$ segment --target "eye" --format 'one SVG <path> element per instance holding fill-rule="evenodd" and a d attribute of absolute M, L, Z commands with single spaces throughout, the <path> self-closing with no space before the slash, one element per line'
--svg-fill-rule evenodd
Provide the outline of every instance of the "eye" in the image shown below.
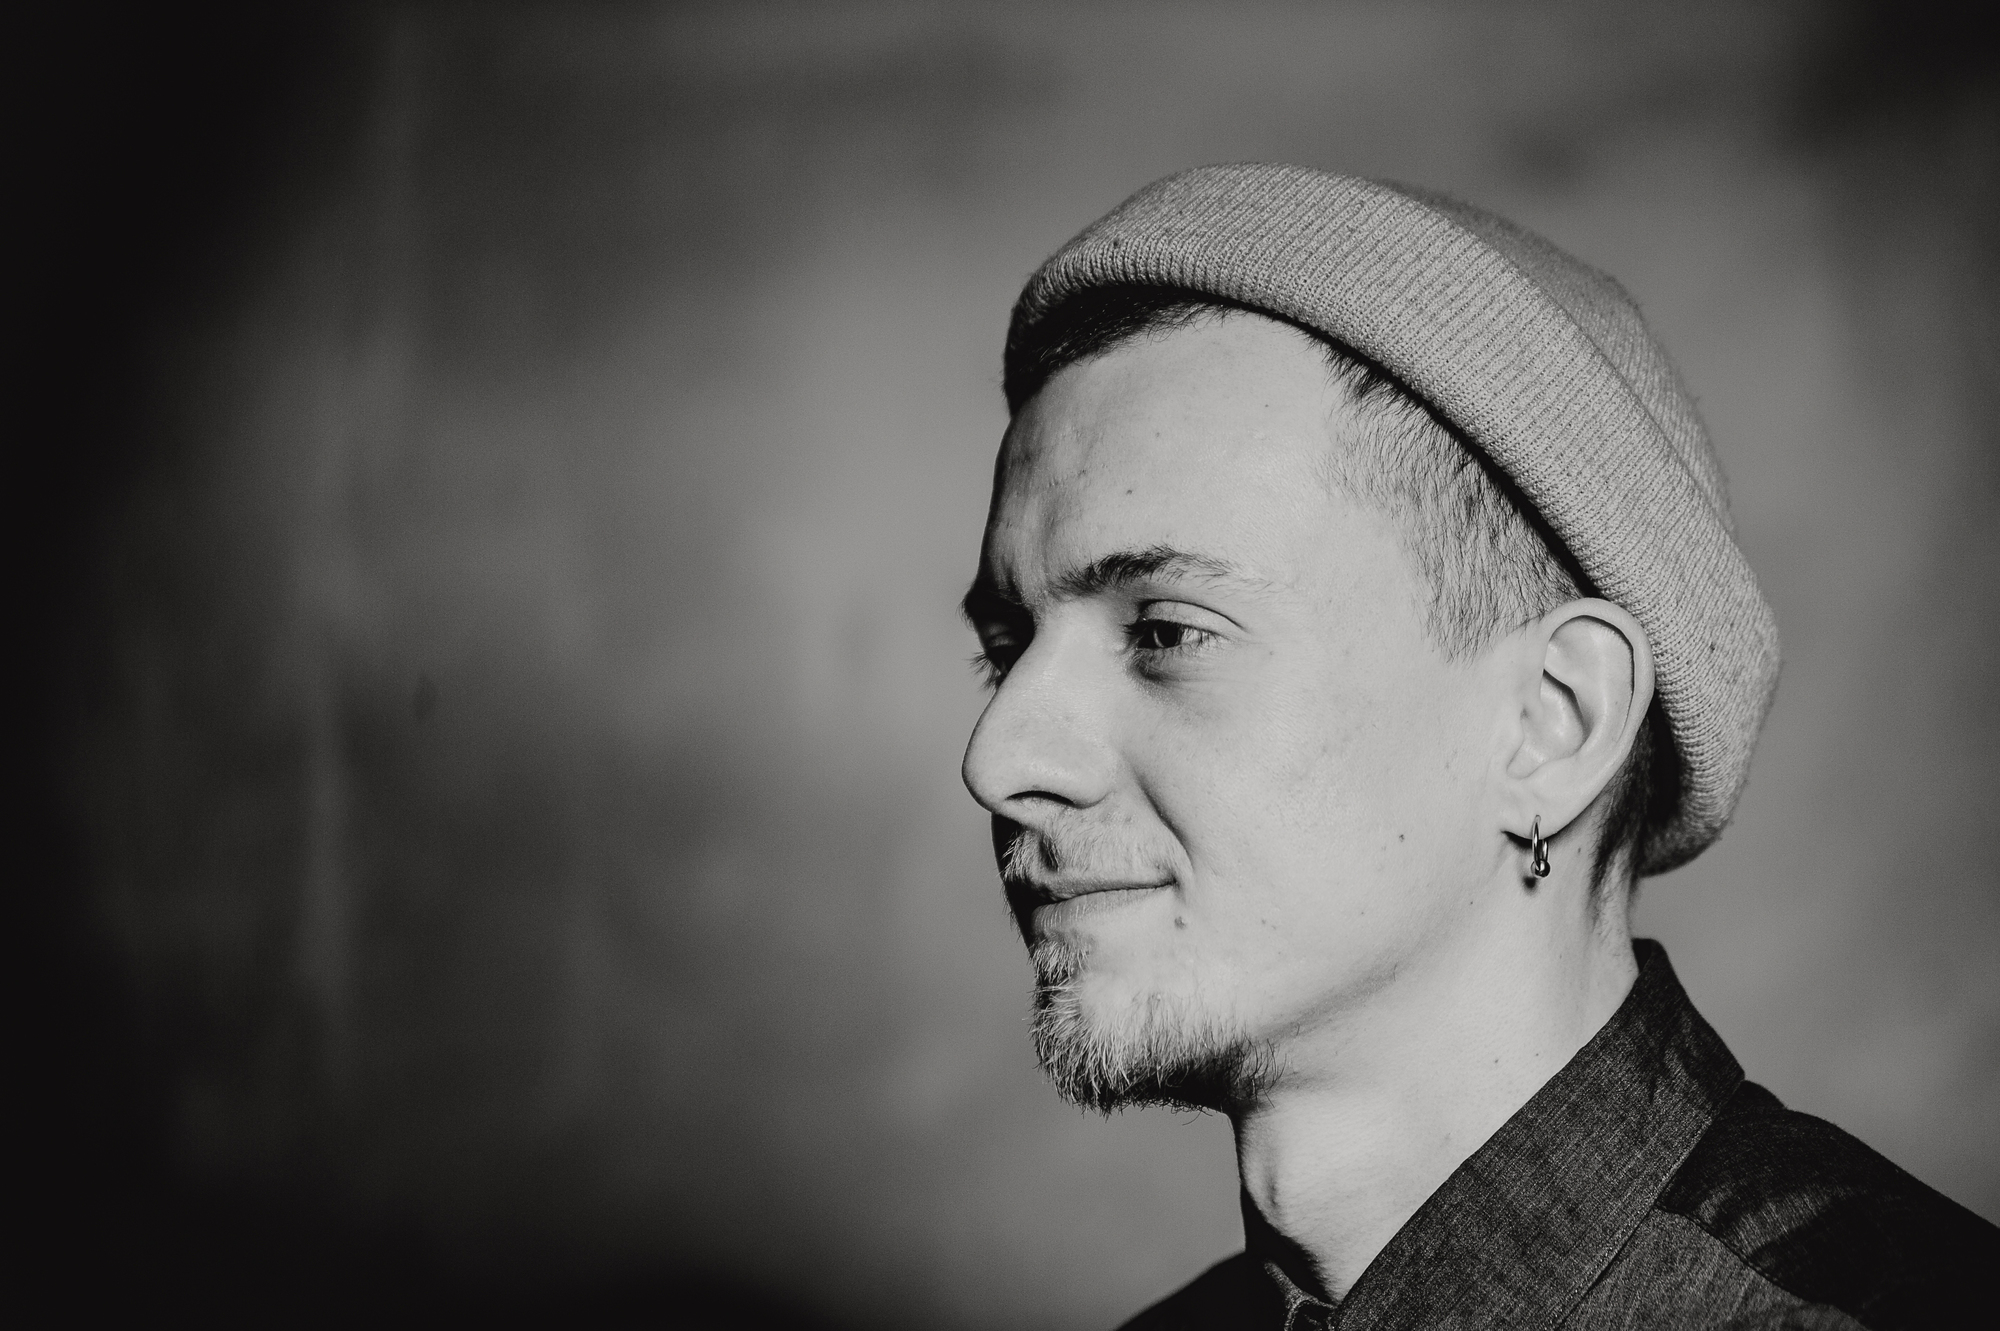
<path fill-rule="evenodd" d="M 990 624 L 979 627 L 980 649 L 970 660 L 973 669 L 980 674 L 987 688 L 996 687 L 1026 649 L 1026 635 L 1004 625 Z"/>
<path fill-rule="evenodd" d="M 1177 620 L 1158 616 L 1146 616 L 1128 626 L 1127 634 L 1130 645 L 1135 651 L 1156 656 L 1182 653 L 1201 648 L 1216 636 L 1209 630 Z"/>
<path fill-rule="evenodd" d="M 1132 646 L 1141 651 L 1170 651 L 1180 648 L 1201 631 L 1191 626 L 1164 619 L 1148 619 L 1139 621 L 1132 626 L 1129 634 Z"/>

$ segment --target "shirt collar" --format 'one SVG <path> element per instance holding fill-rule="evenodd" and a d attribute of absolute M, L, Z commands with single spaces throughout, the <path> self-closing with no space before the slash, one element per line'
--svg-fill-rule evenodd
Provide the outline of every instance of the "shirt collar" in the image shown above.
<path fill-rule="evenodd" d="M 1546 1084 L 1433 1193 L 1369 1265 L 1337 1308 L 1324 1302 L 1299 1249 L 1271 1228 L 1244 1197 L 1246 1249 L 1262 1262 L 1286 1302 L 1286 1324 L 1343 1327 L 1423 1325 L 1464 1318 L 1480 1324 L 1549 1325 L 1578 1300 L 1624 1244 L 1744 1075 L 1736 1060 L 1688 1000 L 1659 944 L 1641 939 L 1634 944 L 1640 970 L 1634 987 L 1606 1025 Z"/>

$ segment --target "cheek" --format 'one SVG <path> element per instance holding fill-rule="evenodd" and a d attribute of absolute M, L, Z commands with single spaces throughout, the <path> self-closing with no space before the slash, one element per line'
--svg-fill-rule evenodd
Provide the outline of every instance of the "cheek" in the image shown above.
<path fill-rule="evenodd" d="M 1350 920 L 1359 913 L 1380 909 L 1444 874 L 1471 810 L 1477 774 L 1447 682 L 1407 669 L 1369 671 L 1359 680 L 1330 671 L 1289 691 L 1267 690 L 1256 705 L 1202 721 L 1173 736 L 1176 752 L 1158 768 L 1176 775 L 1160 781 L 1157 798 L 1192 865 L 1194 896 L 1228 900 L 1228 930 L 1277 930 L 1304 926 L 1315 915 Z"/>
<path fill-rule="evenodd" d="M 1348 843 L 1369 824 L 1382 797 L 1386 763 L 1399 761 L 1408 743 L 1394 734 L 1380 700 L 1366 696 L 1343 697 L 1293 691 L 1289 696 L 1274 691 L 1225 717 L 1206 718 L 1177 736 L 1176 750 L 1161 767 L 1175 774 L 1161 793 L 1181 806 L 1190 855 L 1224 858 L 1313 854 L 1328 841 Z"/>

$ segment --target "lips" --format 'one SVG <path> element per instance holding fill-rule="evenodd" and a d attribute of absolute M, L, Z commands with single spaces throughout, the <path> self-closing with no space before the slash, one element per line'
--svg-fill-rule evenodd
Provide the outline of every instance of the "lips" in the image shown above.
<path fill-rule="evenodd" d="M 1039 881 L 1011 875 L 1004 880 L 1008 903 L 1022 937 L 1031 943 L 1062 919 L 1069 919 L 1095 908 L 1113 908 L 1122 901 L 1130 901 L 1172 886 L 1172 880 L 1148 882 L 1060 879 L 1053 881 Z"/>
<path fill-rule="evenodd" d="M 1171 881 L 1136 882 L 1130 881 L 1081 881 L 1068 880 L 1049 883 L 1042 883 L 1031 880 L 1019 880 L 1021 890 L 1045 904 L 1058 904 L 1083 897 L 1117 893 L 1137 893 L 1158 890 L 1172 885 Z M 1013 889 L 1015 883 L 1010 881 L 1008 888 Z"/>
<path fill-rule="evenodd" d="M 1119 831 L 1077 821 L 1030 829 L 996 814 L 993 820 L 993 841 L 1007 899 L 1023 938 L 1030 941 L 1057 920 L 1074 918 L 1088 911 L 1113 908 L 1118 902 L 1134 900 L 1177 883 L 1170 856 L 1152 853 Z"/>

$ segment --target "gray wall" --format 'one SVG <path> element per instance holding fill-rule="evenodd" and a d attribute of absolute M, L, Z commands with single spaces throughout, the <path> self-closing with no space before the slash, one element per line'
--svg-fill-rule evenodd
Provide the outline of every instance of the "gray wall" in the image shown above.
<path fill-rule="evenodd" d="M 1083 1118 L 1042 1087 L 1024 1039 L 1025 970 L 956 761 L 981 702 L 953 605 L 970 573 L 1002 411 L 998 354 L 1011 295 L 1044 253 L 1149 178 L 1201 160 L 1277 158 L 1425 183 L 1510 213 L 1625 280 L 1685 366 L 1729 468 L 1742 541 L 1779 614 L 1788 662 L 1739 818 L 1716 850 L 1645 889 L 1639 915 L 1753 1075 L 1990 1218 L 2000 1218 L 2000 877 L 1989 848 L 2000 769 L 1996 704 L 1995 96 L 1921 36 L 1819 6 L 1384 2 L 1313 5 L 384 7 L 348 10 L 319 135 L 227 204 L 233 248 L 144 326 L 131 466 L 94 501 L 86 538 L 91 683 L 66 740 L 62 795 L 84 835 L 90 928 L 124 987 L 169 1174 L 207 1190 L 256 1189 L 418 1234 L 454 1270 L 483 1285 L 704 1269 L 860 1324 L 1081 1327 L 1108 1324 L 1238 1243 L 1226 1124 L 1161 1113 Z"/>

